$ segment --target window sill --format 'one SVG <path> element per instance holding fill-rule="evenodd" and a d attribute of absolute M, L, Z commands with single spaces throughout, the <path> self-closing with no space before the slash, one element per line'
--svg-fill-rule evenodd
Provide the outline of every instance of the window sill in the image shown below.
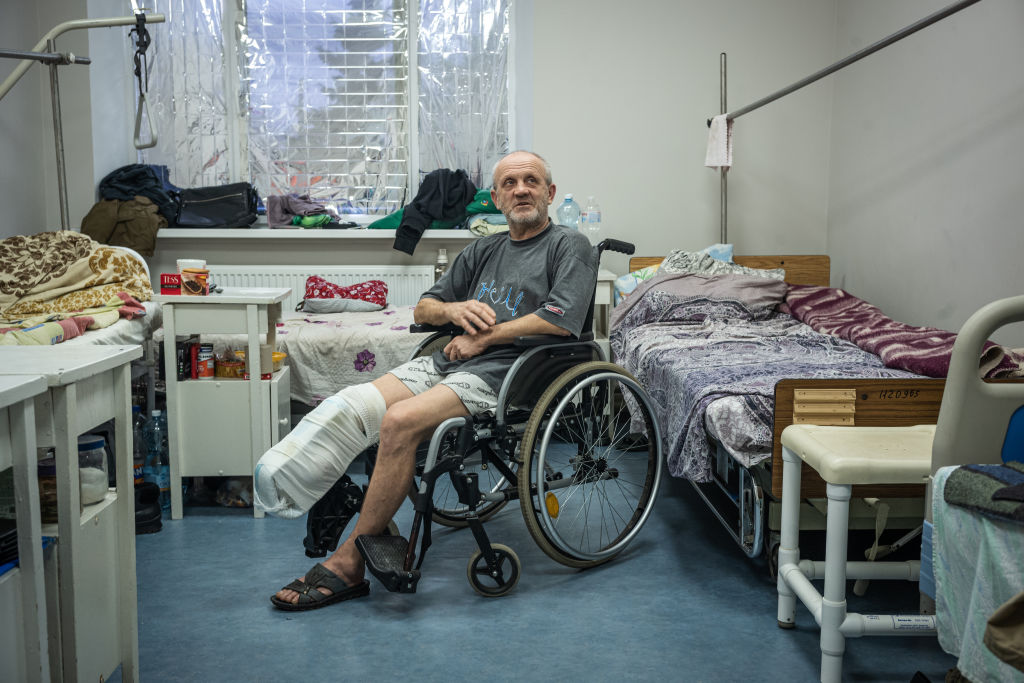
<path fill-rule="evenodd" d="M 395 238 L 396 229 L 377 229 L 353 228 L 346 229 L 294 228 L 269 228 L 263 227 L 228 229 L 203 229 L 163 228 L 156 233 L 159 241 L 178 239 L 198 240 L 209 239 L 252 240 L 318 240 L 351 239 L 373 241 L 387 240 L 392 242 Z M 475 234 L 468 230 L 460 229 L 448 229 L 444 230 L 425 230 L 420 240 L 431 240 L 468 242 L 476 238 Z"/>

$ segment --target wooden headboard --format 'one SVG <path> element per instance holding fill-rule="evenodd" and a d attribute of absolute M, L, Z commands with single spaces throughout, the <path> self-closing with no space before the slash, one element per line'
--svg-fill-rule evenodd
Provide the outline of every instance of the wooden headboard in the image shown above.
<path fill-rule="evenodd" d="M 800 284 L 826 286 L 830 286 L 830 258 L 826 255 L 778 255 L 774 256 L 734 256 L 733 262 L 748 267 L 762 269 L 782 268 L 786 271 L 785 281 L 791 284 Z M 641 268 L 661 263 L 664 257 L 632 257 L 629 261 L 629 271 L 632 272 Z"/>

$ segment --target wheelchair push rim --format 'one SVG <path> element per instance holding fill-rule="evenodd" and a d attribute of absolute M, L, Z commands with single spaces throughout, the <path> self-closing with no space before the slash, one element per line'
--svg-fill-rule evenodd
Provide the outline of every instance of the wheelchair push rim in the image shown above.
<path fill-rule="evenodd" d="M 583 568 L 600 564 L 616 556 L 635 538 L 650 514 L 659 487 L 662 469 L 658 426 L 646 394 L 634 378 L 614 363 L 600 361 L 585 363 L 566 371 L 545 391 L 531 415 L 522 443 L 523 464 L 518 472 L 521 509 L 531 535 L 546 554 L 564 565 Z"/>

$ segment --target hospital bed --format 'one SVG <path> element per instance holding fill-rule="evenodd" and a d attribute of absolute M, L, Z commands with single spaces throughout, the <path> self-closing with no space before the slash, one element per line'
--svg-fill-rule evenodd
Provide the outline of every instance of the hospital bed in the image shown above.
<path fill-rule="evenodd" d="M 770 570 L 774 571 L 781 489 L 781 431 L 790 424 L 801 423 L 869 426 L 935 424 L 945 380 L 887 366 L 880 357 L 836 336 L 819 333 L 771 306 L 762 295 L 727 290 L 719 296 L 674 294 L 654 279 L 628 296 L 629 312 L 614 312 L 611 345 L 616 361 L 637 377 L 650 394 L 659 417 L 670 475 L 688 479 L 746 554 L 753 558 L 768 550 Z M 889 528 L 914 529 L 923 517 L 923 487 L 919 485 L 856 486 L 854 495 L 861 500 L 851 511 L 854 527 L 874 528 L 884 498 Z M 735 256 L 735 263 L 757 269 L 784 269 L 788 285 L 828 286 L 829 257 L 811 256 Z M 806 468 L 801 490 L 803 528 L 824 528 L 824 481 Z M 662 258 L 635 258 L 630 261 L 631 272 L 661 262 Z M 746 316 L 755 306 L 762 306 L 762 315 Z M 744 297 L 754 297 L 754 302 L 744 309 Z"/>

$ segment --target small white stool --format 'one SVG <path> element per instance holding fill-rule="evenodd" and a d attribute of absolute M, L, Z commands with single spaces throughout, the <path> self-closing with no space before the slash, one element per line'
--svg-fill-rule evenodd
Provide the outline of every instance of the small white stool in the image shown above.
<path fill-rule="evenodd" d="M 795 618 L 795 598 L 799 597 L 820 625 L 821 681 L 840 681 L 846 638 L 870 635 L 935 635 L 935 617 L 919 615 L 869 615 L 848 612 L 845 596 L 846 579 L 900 579 L 914 581 L 919 579 L 920 561 L 888 562 L 846 562 L 849 512 L 852 484 L 927 484 L 931 470 L 934 424 L 906 427 L 844 427 L 805 425 L 790 425 L 781 435 L 783 467 L 781 533 L 778 561 L 778 626 L 793 629 Z M 825 563 L 800 560 L 798 542 L 802 461 L 815 469 L 827 484 L 826 554 Z M 811 583 L 811 579 L 824 578 L 824 596 Z"/>

